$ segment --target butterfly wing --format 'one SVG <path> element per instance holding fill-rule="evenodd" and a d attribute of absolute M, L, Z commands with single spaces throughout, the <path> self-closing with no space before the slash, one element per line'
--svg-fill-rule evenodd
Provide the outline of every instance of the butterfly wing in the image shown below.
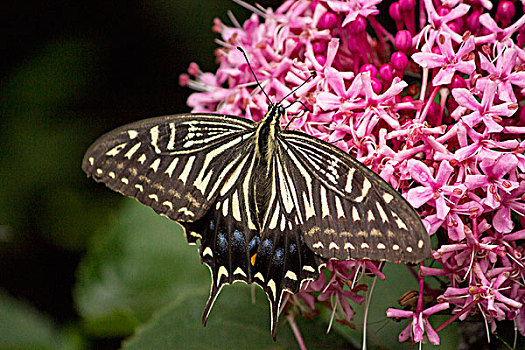
<path fill-rule="evenodd" d="M 242 151 L 246 141 L 254 134 L 254 123 L 248 120 L 236 117 L 200 114 L 182 114 L 144 120 L 118 128 L 100 137 L 87 151 L 82 162 L 82 169 L 97 181 L 105 183 L 111 189 L 136 199 L 153 209 L 158 213 L 176 221 L 189 222 L 200 219 L 208 210 L 218 195 L 218 189 L 226 179 L 232 169 L 242 161 Z"/>
<path fill-rule="evenodd" d="M 400 194 L 371 170 L 334 146 L 303 133 L 290 131 L 282 133 L 278 139 L 280 155 L 289 174 L 279 181 L 286 180 L 291 189 L 288 193 L 281 193 L 281 203 L 295 206 L 298 221 L 304 233 L 305 242 L 315 253 L 324 258 L 351 259 L 369 258 L 375 260 L 383 260 L 416 263 L 429 256 L 431 249 L 429 236 L 424 227 L 419 216 Z"/>
<path fill-rule="evenodd" d="M 205 324 L 214 302 L 223 286 L 238 281 L 260 284 L 275 301 L 275 288 L 264 283 L 268 275 L 266 267 L 273 254 L 268 249 L 266 240 L 261 245 L 260 227 L 255 213 L 254 182 L 261 172 L 255 158 L 254 123 L 240 118 L 192 114 L 156 118 L 142 121 L 119 128 L 103 136 L 88 149 L 83 162 L 83 170 L 97 181 L 105 183 L 108 187 L 125 195 L 137 198 L 141 202 L 151 207 L 158 213 L 180 222 L 185 229 L 189 243 L 195 244 L 199 238 L 201 242 L 199 250 L 201 261 L 209 267 L 212 279 L 210 296 L 203 314 L 203 323 Z M 301 248 L 309 253 L 313 260 L 313 255 L 303 242 Z"/>

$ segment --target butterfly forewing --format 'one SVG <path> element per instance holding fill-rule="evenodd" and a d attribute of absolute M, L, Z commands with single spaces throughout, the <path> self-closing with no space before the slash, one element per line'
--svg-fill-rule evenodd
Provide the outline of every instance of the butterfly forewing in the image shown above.
<path fill-rule="evenodd" d="M 203 216 L 214 202 L 221 184 L 228 179 L 229 175 L 244 158 L 245 145 L 253 135 L 253 122 L 241 118 L 193 114 L 153 118 L 124 126 L 102 136 L 87 151 L 82 164 L 83 170 L 97 181 L 105 183 L 108 187 L 125 195 L 137 198 L 141 202 L 151 207 L 157 212 L 177 221 L 194 221 Z"/>
<path fill-rule="evenodd" d="M 297 210 L 297 215 L 305 234 L 305 241 L 312 250 L 324 258 L 351 259 L 368 258 L 376 260 L 419 262 L 430 254 L 430 241 L 418 215 L 406 201 L 389 185 L 376 174 L 337 148 L 308 135 L 291 132 L 282 132 L 279 139 L 282 157 L 282 165 L 290 175 L 287 180 L 294 188 L 295 196 L 292 203 Z M 286 192 L 281 200 L 285 203 L 290 201 Z"/>

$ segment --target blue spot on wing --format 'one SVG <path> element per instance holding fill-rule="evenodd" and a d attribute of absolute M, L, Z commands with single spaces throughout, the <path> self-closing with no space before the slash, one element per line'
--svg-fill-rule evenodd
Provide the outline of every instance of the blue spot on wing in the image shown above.
<path fill-rule="evenodd" d="M 224 252 L 226 251 L 227 243 L 228 243 L 225 235 L 223 232 L 219 232 L 217 235 L 217 243 L 216 241 L 217 247 L 219 252 Z"/>
<path fill-rule="evenodd" d="M 233 247 L 243 247 L 244 245 L 245 240 L 244 238 L 244 234 L 237 230 L 235 230 L 232 235 L 232 241 L 231 243 Z"/>
<path fill-rule="evenodd" d="M 265 239 L 260 245 L 258 253 L 263 256 L 270 256 L 272 252 L 272 250 L 273 242 L 269 239 Z"/>
<path fill-rule="evenodd" d="M 272 261 L 273 264 L 276 265 L 281 265 L 283 262 L 283 248 L 279 248 L 275 250 L 274 255 Z"/>
<path fill-rule="evenodd" d="M 254 236 L 256 237 L 253 237 L 249 244 L 249 249 L 250 255 L 253 255 L 256 251 L 258 247 L 260 242 L 260 237 L 258 236 Z"/>

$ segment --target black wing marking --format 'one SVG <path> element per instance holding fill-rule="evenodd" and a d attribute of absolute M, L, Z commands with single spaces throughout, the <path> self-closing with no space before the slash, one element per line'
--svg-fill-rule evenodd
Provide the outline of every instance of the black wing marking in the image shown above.
<path fill-rule="evenodd" d="M 305 242 L 315 253 L 324 258 L 351 259 L 368 258 L 372 259 L 416 263 L 429 256 L 431 248 L 429 236 L 418 215 L 402 196 L 371 170 L 334 146 L 305 134 L 293 132 L 283 132 L 278 139 L 280 156 L 288 174 L 279 181 L 285 181 L 292 188 L 291 193 L 296 193 L 297 200 L 292 203 L 295 209 L 299 224 L 305 235 Z M 281 193 L 281 201 L 286 204 L 290 202 L 289 195 Z"/>
<path fill-rule="evenodd" d="M 83 170 L 97 181 L 105 183 L 108 187 L 125 195 L 133 197 L 152 208 L 158 213 L 174 220 L 184 222 L 197 220 L 205 214 L 218 195 L 218 189 L 231 173 L 242 161 L 246 144 L 253 142 L 254 122 L 236 117 L 216 115 L 196 114 L 181 114 L 144 120 L 121 127 L 102 136 L 87 151 L 82 164 Z"/>

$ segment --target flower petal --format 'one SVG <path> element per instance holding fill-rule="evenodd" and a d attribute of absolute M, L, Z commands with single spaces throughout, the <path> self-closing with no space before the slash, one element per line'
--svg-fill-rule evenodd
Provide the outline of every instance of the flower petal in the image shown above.
<path fill-rule="evenodd" d="M 427 320 L 425 320 L 425 328 L 427 336 L 431 344 L 432 343 L 434 345 L 439 345 L 440 343 L 440 339 L 438 335 L 431 326 L 429 321 Z"/>
<path fill-rule="evenodd" d="M 459 105 L 467 108 L 473 111 L 475 111 L 481 109 L 481 104 L 477 101 L 469 90 L 464 88 L 454 88 L 456 89 L 452 89 L 452 94 L 454 98 Z"/>
<path fill-rule="evenodd" d="M 410 159 L 407 164 L 407 168 L 409 171 L 413 179 L 420 183 L 425 185 L 434 184 L 435 182 L 433 175 L 429 167 L 422 162 L 414 159 Z"/>
<path fill-rule="evenodd" d="M 436 86 L 450 84 L 452 80 L 452 78 L 455 72 L 455 70 L 453 66 L 447 66 L 440 69 L 440 70 L 434 78 L 432 82 L 434 86 Z"/>
<path fill-rule="evenodd" d="M 427 187 L 419 186 L 408 191 L 406 197 L 407 200 L 414 208 L 418 208 L 429 201 L 433 196 L 434 191 L 431 188 Z"/>

